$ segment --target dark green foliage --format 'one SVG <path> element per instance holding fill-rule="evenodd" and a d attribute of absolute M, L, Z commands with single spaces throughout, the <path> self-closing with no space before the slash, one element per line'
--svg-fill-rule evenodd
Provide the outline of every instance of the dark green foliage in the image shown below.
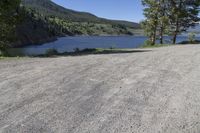
<path fill-rule="evenodd" d="M 177 35 L 184 31 L 187 31 L 188 28 L 191 27 L 195 26 L 196 22 L 198 22 L 200 20 L 198 15 L 199 13 L 200 0 L 170 0 L 169 4 L 169 8 L 170 7 L 168 11 L 170 24 L 170 30 L 169 30 L 171 35 L 173 35 L 173 42 L 175 45 L 176 41 Z"/>
<path fill-rule="evenodd" d="M 49 25 L 49 21 L 41 16 L 41 15 L 34 11 L 30 9 L 22 8 L 24 9 L 24 13 L 23 14 L 24 18 L 22 22 L 21 20 L 21 23 L 17 25 L 17 39 L 18 39 L 14 46 L 16 47 L 18 46 L 35 43 L 41 43 L 45 42 L 49 40 L 50 41 L 54 40 L 54 38 L 53 37 L 57 35 L 61 35 L 57 28 L 52 27 L 55 25 Z"/>
<path fill-rule="evenodd" d="M 147 40 L 144 42 L 144 46 L 152 46 L 156 44 L 151 43 L 153 42 L 149 40 Z"/>
<path fill-rule="evenodd" d="M 191 44 L 200 44 L 200 40 L 193 40 L 192 42 L 190 41 L 183 41 L 178 44 L 188 44 L 186 45 Z"/>
<path fill-rule="evenodd" d="M 75 52 L 80 52 L 80 49 L 79 48 L 75 48 L 74 51 Z"/>
<path fill-rule="evenodd" d="M 152 43 L 154 45 L 158 35 L 159 35 L 160 42 L 162 45 L 163 41 L 163 38 L 164 34 L 171 35 L 173 36 L 173 44 L 177 43 L 176 42 L 177 35 L 184 31 L 187 31 L 189 27 L 195 26 L 196 22 L 200 21 L 198 14 L 199 12 L 200 0 L 142 0 L 143 5 L 145 6 L 144 13 L 146 20 L 142 22 L 142 26 L 145 30 L 146 34 L 150 39 L 149 39 Z"/>
<path fill-rule="evenodd" d="M 68 36 L 81 35 L 117 35 L 122 34 L 133 35 L 134 28 L 139 28 L 139 24 L 123 21 L 113 21 L 100 18 L 88 13 L 81 12 L 77 12 L 72 10 L 66 9 L 54 3 L 50 0 L 22 0 L 22 5 L 20 8 L 20 0 L 1 0 L 0 3 L 0 50 L 5 51 L 9 47 L 18 47 L 29 44 L 43 43 L 49 41 L 55 40 L 56 37 L 61 36 L 70 35 Z"/>
<path fill-rule="evenodd" d="M 68 36 L 81 35 L 133 35 L 135 30 L 140 28 L 139 24 L 130 22 L 122 21 L 113 21 L 105 19 L 99 18 L 89 13 L 77 12 L 72 10 L 66 9 L 54 3 L 50 0 L 22 0 L 22 4 L 25 11 L 25 18 L 23 22 L 17 26 L 17 34 L 18 42 L 13 46 L 17 47 L 29 44 L 41 43 L 54 40 L 56 37 L 68 35 Z"/>
<path fill-rule="evenodd" d="M 20 9 L 19 8 L 20 4 L 20 0 L 0 0 L 0 51 L 4 51 L 0 53 L 6 53 L 6 49 L 8 48 L 10 43 L 12 43 L 15 39 L 15 31 L 16 25 L 18 21 L 20 16 L 19 13 Z"/>
<path fill-rule="evenodd" d="M 97 23 L 101 23 L 113 25 L 124 25 L 128 27 L 135 28 L 139 28 L 139 25 L 136 23 L 129 22 L 125 21 L 113 21 L 105 19 L 99 18 L 92 14 L 83 12 L 79 12 L 64 8 L 54 3 L 50 0 L 22 0 L 22 4 L 26 5 L 25 6 L 36 10 L 45 16 L 50 17 L 55 16 L 59 18 L 61 18 L 68 21 L 77 22 Z"/>
<path fill-rule="evenodd" d="M 45 56 L 49 56 L 58 55 L 58 51 L 57 50 L 52 48 L 53 49 L 47 49 L 45 54 L 47 55 Z"/>
<path fill-rule="evenodd" d="M 149 41 L 151 41 L 151 44 L 154 45 L 156 40 L 156 35 L 157 27 L 159 22 L 158 20 L 159 6 L 158 2 L 155 0 L 142 0 L 142 4 L 145 6 L 144 11 L 144 16 L 146 17 L 146 21 L 145 19 L 141 24 L 143 28 L 144 29 L 146 34 L 149 38 Z"/>
<path fill-rule="evenodd" d="M 191 44 L 195 42 L 196 35 L 194 35 L 196 34 L 192 32 L 188 34 L 188 40 L 190 44 L 191 42 Z"/>

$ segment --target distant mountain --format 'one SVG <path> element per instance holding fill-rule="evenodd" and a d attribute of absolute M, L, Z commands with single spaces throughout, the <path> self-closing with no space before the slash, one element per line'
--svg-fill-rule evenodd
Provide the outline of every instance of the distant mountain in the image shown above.
<path fill-rule="evenodd" d="M 141 26 L 137 23 L 129 22 L 127 21 L 111 20 L 106 19 L 102 18 L 100 18 L 92 14 L 84 12 L 80 12 L 68 9 L 65 8 L 56 4 L 50 0 L 22 0 L 22 4 L 41 13 L 48 17 L 53 16 L 59 17 L 60 18 L 65 19 L 69 21 L 80 22 L 92 22 L 97 23 L 114 24 L 112 25 L 117 24 L 122 25 L 134 28 L 138 28 Z"/>
<path fill-rule="evenodd" d="M 68 36 L 81 35 L 98 35 L 96 36 L 103 35 L 133 35 L 139 32 L 140 34 L 140 25 L 136 23 L 126 21 L 112 20 L 101 18 L 89 13 L 70 10 L 56 4 L 50 0 L 22 0 L 24 18 L 22 23 L 17 26 L 18 42 L 14 46 L 20 46 L 30 44 L 41 43 L 54 40 L 56 37 L 61 36 L 70 35 Z"/>

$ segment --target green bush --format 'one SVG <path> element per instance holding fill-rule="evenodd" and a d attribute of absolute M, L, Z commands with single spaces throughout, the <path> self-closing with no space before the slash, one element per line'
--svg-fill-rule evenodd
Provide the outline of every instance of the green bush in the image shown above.
<path fill-rule="evenodd" d="M 46 55 L 48 56 L 57 55 L 58 53 L 58 51 L 56 49 L 52 48 L 46 50 Z"/>
<path fill-rule="evenodd" d="M 1 50 L 0 51 L 0 56 L 3 56 L 3 54 Z"/>
<path fill-rule="evenodd" d="M 194 43 L 195 41 L 196 36 L 195 33 L 192 32 L 188 34 L 188 39 L 189 43 Z"/>
<path fill-rule="evenodd" d="M 78 48 L 74 48 L 74 52 L 80 52 L 80 49 Z"/>
<path fill-rule="evenodd" d="M 144 42 L 144 46 L 152 46 L 153 45 L 152 41 L 148 40 L 147 40 Z"/>
<path fill-rule="evenodd" d="M 0 50 L 0 56 L 7 57 L 5 56 L 9 56 L 9 54 L 7 50 Z"/>
<path fill-rule="evenodd" d="M 116 49 L 116 45 L 113 45 L 109 48 L 112 49 Z"/>

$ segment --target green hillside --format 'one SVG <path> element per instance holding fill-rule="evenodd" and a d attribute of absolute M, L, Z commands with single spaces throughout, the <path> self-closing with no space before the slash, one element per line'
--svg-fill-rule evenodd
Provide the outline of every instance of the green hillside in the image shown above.
<path fill-rule="evenodd" d="M 32 43 L 40 43 L 50 41 L 56 37 L 59 36 L 70 35 L 68 36 L 81 35 L 134 35 L 140 28 L 139 24 L 131 22 L 124 21 L 110 20 L 98 17 L 92 14 L 84 12 L 79 12 L 64 8 L 54 3 L 50 0 L 22 0 L 22 4 L 25 9 L 25 18 L 22 24 L 18 25 L 18 31 L 17 29 L 18 35 L 19 40 L 17 46 L 25 45 Z"/>
<path fill-rule="evenodd" d="M 54 3 L 50 0 L 23 0 L 22 3 L 24 5 L 41 13 L 46 16 L 50 17 L 51 16 L 55 16 L 60 18 L 65 19 L 69 21 L 82 22 L 92 22 L 99 23 L 114 24 L 112 25 L 116 24 L 128 26 L 128 27 L 139 28 L 139 25 L 136 23 L 124 21 L 119 21 L 103 19 L 104 18 L 99 18 L 96 16 L 92 14 L 83 12 L 79 12 L 68 9 L 65 8 Z"/>

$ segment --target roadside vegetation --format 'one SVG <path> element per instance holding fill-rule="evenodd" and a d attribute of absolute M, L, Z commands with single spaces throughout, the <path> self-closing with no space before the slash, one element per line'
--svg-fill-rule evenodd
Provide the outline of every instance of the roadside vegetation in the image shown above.
<path fill-rule="evenodd" d="M 145 44 L 140 47 L 142 48 L 156 48 L 163 47 L 172 46 L 172 44 L 157 44 L 153 45 L 149 44 Z"/>
<path fill-rule="evenodd" d="M 0 57 L 4 56 L 8 56 L 7 49 L 11 47 L 18 47 L 22 46 L 27 43 L 32 44 L 45 42 L 55 40 L 57 36 L 62 36 L 69 35 L 71 36 L 78 35 L 131 35 L 144 33 L 143 32 L 138 24 L 124 21 L 113 21 L 99 18 L 91 14 L 82 12 L 78 12 L 63 8 L 57 5 L 49 0 L 39 1 L 41 0 L 1 0 L 0 3 Z M 200 19 L 198 15 L 199 11 L 200 1 L 198 0 L 142 0 L 142 4 L 144 5 L 144 15 L 146 19 L 140 23 L 144 30 L 145 34 L 149 38 L 143 47 L 158 47 L 167 46 L 164 41 L 164 35 L 172 36 L 172 40 L 171 44 L 176 44 L 177 36 L 181 33 L 187 31 L 191 27 L 195 26 L 196 23 L 200 21 Z M 190 33 L 188 37 L 188 41 L 180 42 L 184 44 L 188 43 L 193 44 L 200 43 L 200 41 L 196 40 L 194 33 Z M 92 49 L 86 49 L 82 51 L 77 48 L 74 53 L 89 52 L 96 53 L 100 53 L 108 50 Z M 56 55 L 60 55 L 57 51 L 53 49 L 49 49 L 46 53 L 47 56 Z M 160 40 L 158 44 L 156 40 Z"/>
<path fill-rule="evenodd" d="M 87 48 L 83 49 L 75 48 L 74 51 L 70 52 L 59 53 L 56 49 L 47 49 L 45 54 L 39 55 L 34 57 L 49 57 L 64 56 L 77 56 L 84 55 L 99 54 L 108 54 L 123 53 L 129 53 L 142 52 L 146 52 L 146 50 L 128 49 L 121 49 L 110 47 L 112 48 Z"/>
<path fill-rule="evenodd" d="M 0 56 L 3 56 L 7 54 L 6 51 L 6 50 L 15 39 L 16 35 L 16 26 L 19 21 L 20 15 L 19 16 L 20 6 L 20 0 L 1 0 L 0 3 Z"/>
<path fill-rule="evenodd" d="M 173 37 L 172 42 L 172 44 L 176 44 L 177 36 L 181 33 L 186 31 L 191 27 L 195 26 L 196 23 L 200 21 L 199 14 L 198 16 L 199 11 L 200 1 L 198 0 L 142 0 L 142 4 L 144 5 L 144 15 L 146 18 L 145 20 L 141 22 L 141 24 L 145 32 L 146 36 L 150 37 L 149 38 L 149 42 L 152 46 L 156 44 L 156 40 L 159 39 L 160 41 L 160 45 L 164 43 L 163 39 L 165 34 Z M 189 38 L 189 41 L 194 41 Z"/>
<path fill-rule="evenodd" d="M 30 57 L 24 56 L 17 56 L 13 57 L 9 56 L 0 56 L 0 60 L 6 60 L 19 59 L 23 59 L 28 58 Z"/>
<path fill-rule="evenodd" d="M 60 53 L 57 49 L 53 48 L 51 48 L 47 49 L 45 53 L 44 54 L 36 55 L 31 55 L 27 56 L 25 55 L 21 55 L 17 56 L 13 55 L 0 56 L 0 60 L 5 59 L 16 59 L 27 58 L 32 57 L 30 58 L 41 57 L 50 57 L 67 56 L 78 56 L 87 55 L 104 54 L 116 54 L 129 53 L 142 52 L 146 52 L 149 50 L 135 49 L 121 49 L 113 47 L 109 47 L 111 48 L 86 48 L 84 49 L 74 48 L 74 50 L 70 52 L 64 52 Z"/>

